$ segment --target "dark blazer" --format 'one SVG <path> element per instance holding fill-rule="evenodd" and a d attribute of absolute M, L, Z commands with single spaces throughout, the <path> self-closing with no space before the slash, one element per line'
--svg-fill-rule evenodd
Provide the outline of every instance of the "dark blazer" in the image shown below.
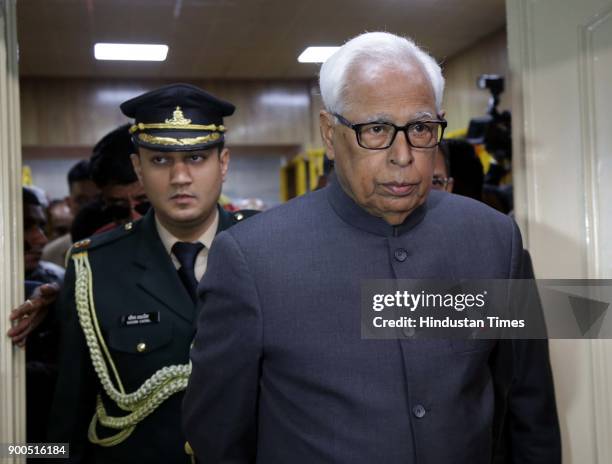
<path fill-rule="evenodd" d="M 181 282 L 172 261 L 158 235 L 152 210 L 142 220 L 93 237 L 90 242 L 75 250 L 87 248 L 93 276 L 93 289 L 97 316 L 106 342 L 126 392 L 134 392 L 155 372 L 165 366 L 189 363 L 188 354 L 195 332 L 196 307 Z M 122 463 L 170 463 L 191 462 L 184 449 L 185 440 L 180 423 L 180 407 L 183 391 L 172 395 L 138 425 L 124 442 L 112 447 L 103 447 L 90 444 L 87 439 L 87 431 L 95 409 L 95 398 L 102 390 L 90 359 L 90 355 L 77 316 L 74 298 L 75 270 L 71 259 L 58 307 L 61 320 L 61 337 L 58 380 L 52 411 L 48 442 L 70 442 L 71 462 Z M 159 317 L 159 322 L 143 325 L 127 326 L 121 321 L 124 316 L 151 312 Z M 220 209 L 219 231 L 224 230 L 250 214 L 245 212 L 231 214 Z M 102 399 L 109 415 L 114 416 L 126 415 L 102 392 Z M 98 425 L 98 436 L 103 437 L 117 433 Z M 145 351 L 139 351 L 137 345 L 145 343 Z"/>
<path fill-rule="evenodd" d="M 210 267 L 220 271 L 206 274 L 198 289 L 203 300 L 195 343 L 191 353 L 193 369 L 183 406 L 185 431 L 200 463 L 237 463 L 464 464 L 490 464 L 507 430 L 508 463 L 560 464 L 560 439 L 546 342 L 498 342 L 487 340 L 367 340 L 360 337 L 360 282 L 374 278 L 514 278 L 524 276 L 523 248 L 519 231 L 512 219 L 468 198 L 432 191 L 425 205 L 414 211 L 402 225 L 394 227 L 362 210 L 335 183 L 260 215 L 217 236 L 209 258 Z"/>

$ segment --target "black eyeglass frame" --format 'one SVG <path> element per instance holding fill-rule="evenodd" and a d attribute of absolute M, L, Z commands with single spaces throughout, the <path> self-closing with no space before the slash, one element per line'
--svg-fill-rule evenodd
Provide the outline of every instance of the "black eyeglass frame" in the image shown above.
<path fill-rule="evenodd" d="M 373 150 L 382 150 L 391 147 L 399 131 L 404 132 L 407 142 L 411 147 L 419 149 L 426 149 L 433 148 L 439 145 L 443 138 L 444 132 L 447 126 L 447 122 L 445 119 L 433 120 L 420 120 L 409 123 L 403 126 L 396 126 L 395 124 L 385 121 L 375 121 L 364 123 L 352 123 L 338 113 L 332 113 L 339 121 L 343 125 L 350 128 L 355 132 L 358 145 L 364 149 Z M 394 133 L 390 141 L 386 146 L 373 148 L 362 145 L 360 134 L 360 129 L 361 127 L 375 124 L 382 124 L 390 126 L 394 128 Z M 412 126 L 425 123 L 439 123 L 443 127 L 438 140 L 434 145 L 423 147 L 416 146 L 411 143 L 408 131 Z"/>

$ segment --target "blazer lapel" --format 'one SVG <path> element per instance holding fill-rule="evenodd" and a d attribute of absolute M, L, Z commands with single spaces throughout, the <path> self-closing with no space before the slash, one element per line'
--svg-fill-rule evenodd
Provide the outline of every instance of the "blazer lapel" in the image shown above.
<path fill-rule="evenodd" d="M 142 220 L 142 235 L 136 255 L 136 265 L 143 269 L 137 284 L 142 290 L 150 294 L 169 309 L 189 323 L 193 323 L 195 316 L 195 306 L 179 278 L 177 272 L 171 259 L 159 237 L 156 227 L 153 210 L 150 210 Z"/>

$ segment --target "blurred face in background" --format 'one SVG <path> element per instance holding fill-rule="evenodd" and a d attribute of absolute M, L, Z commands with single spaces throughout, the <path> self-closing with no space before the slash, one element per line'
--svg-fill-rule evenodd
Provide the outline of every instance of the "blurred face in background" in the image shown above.
<path fill-rule="evenodd" d="M 111 214 L 114 222 L 121 223 L 131 221 L 138 219 L 145 213 L 148 208 L 148 198 L 142 185 L 138 181 L 128 184 L 119 184 L 107 185 L 102 188 L 101 193 L 104 204 L 104 208 Z"/>
<path fill-rule="evenodd" d="M 24 266 L 26 273 L 35 270 L 39 263 L 42 255 L 42 250 L 48 241 L 44 231 L 46 223 L 46 218 L 44 212 L 43 207 L 39 205 L 24 204 Z"/>
<path fill-rule="evenodd" d="M 449 176 L 449 174 L 445 160 L 444 154 L 440 146 L 436 149 L 434 168 L 432 180 L 432 189 L 445 191 L 452 192 L 454 183 L 453 178 Z"/>
<path fill-rule="evenodd" d="M 51 204 L 48 209 L 49 222 L 48 227 L 48 239 L 52 240 L 69 232 L 73 217 L 72 212 L 67 203 L 68 202 L 61 200 L 63 201 L 56 201 Z"/>
<path fill-rule="evenodd" d="M 70 192 L 68 197 L 66 197 L 66 201 L 71 211 L 73 216 L 76 216 L 81 208 L 85 205 L 95 200 L 99 197 L 100 191 L 96 185 L 92 180 L 82 180 L 80 181 L 76 181 L 70 184 Z"/>
<path fill-rule="evenodd" d="M 227 171 L 229 160 L 229 151 L 225 147 L 220 153 L 218 147 L 192 151 L 167 152 L 155 151 L 141 147 L 138 155 L 131 155 L 134 169 L 143 185 L 159 221 L 172 232 L 177 231 L 204 231 L 213 220 L 216 207 Z"/>

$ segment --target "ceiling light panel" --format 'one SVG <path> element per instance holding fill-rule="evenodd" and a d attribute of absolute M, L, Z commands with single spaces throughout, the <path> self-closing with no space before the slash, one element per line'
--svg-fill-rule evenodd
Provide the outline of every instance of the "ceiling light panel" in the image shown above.
<path fill-rule="evenodd" d="M 312 46 L 308 47 L 299 55 L 298 60 L 301 63 L 322 63 L 326 61 L 331 55 L 337 51 L 341 47 L 333 46 Z"/>
<path fill-rule="evenodd" d="M 141 61 L 165 61 L 168 53 L 168 46 L 161 44 L 131 44 L 109 43 L 96 43 L 94 46 L 94 55 L 97 60 Z"/>

